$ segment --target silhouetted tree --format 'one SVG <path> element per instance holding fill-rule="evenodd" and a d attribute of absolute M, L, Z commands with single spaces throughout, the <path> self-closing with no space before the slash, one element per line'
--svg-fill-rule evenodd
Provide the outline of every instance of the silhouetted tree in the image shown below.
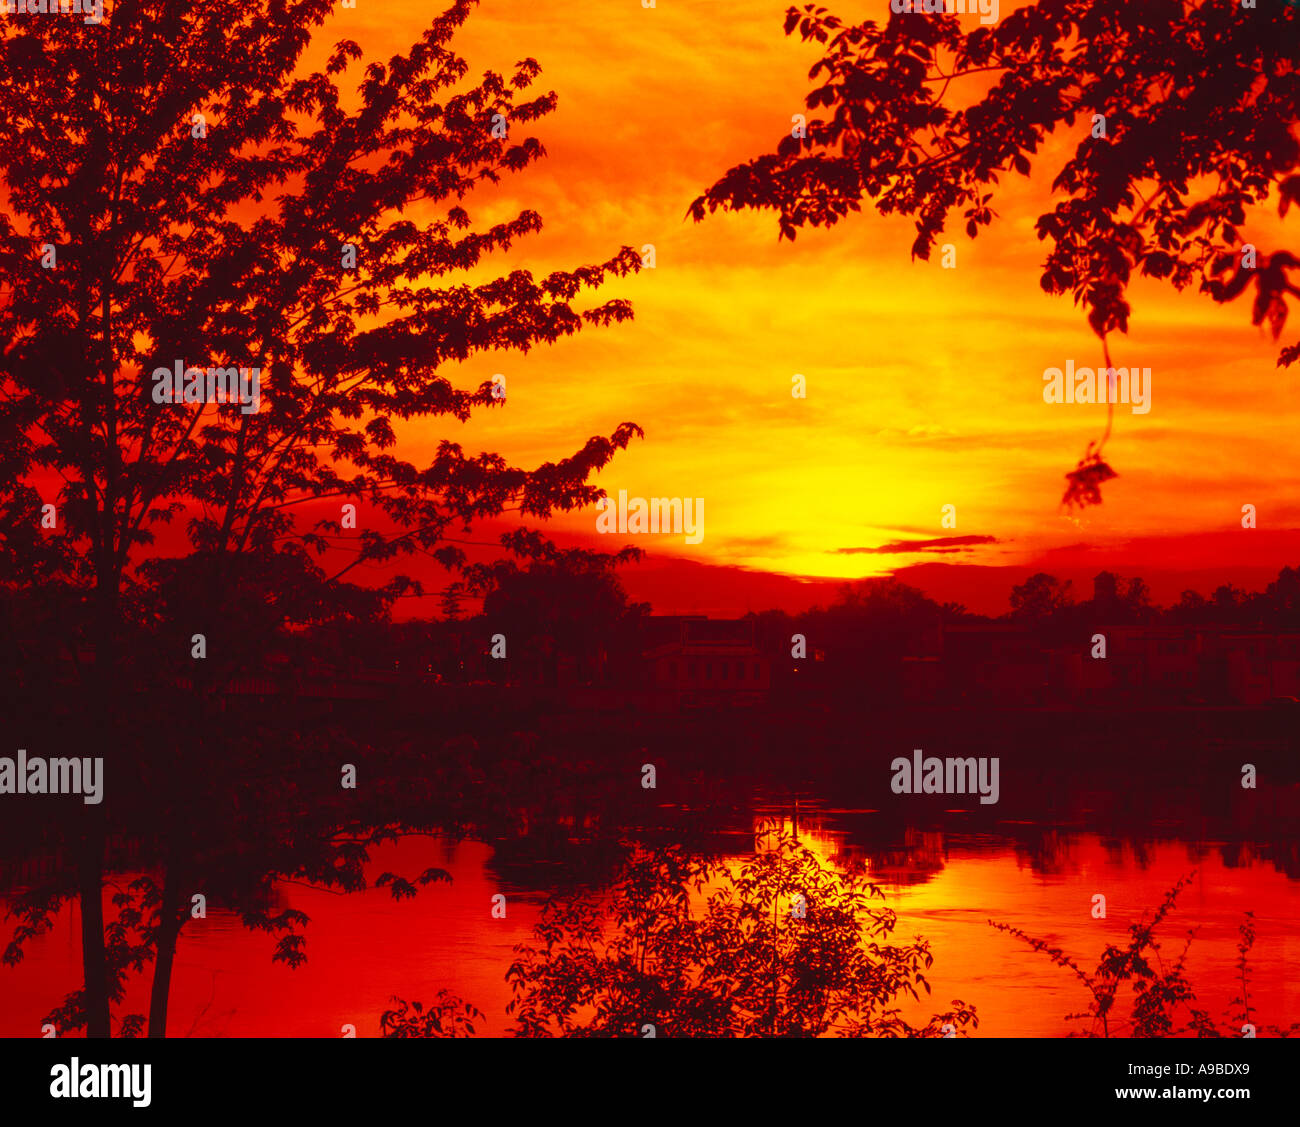
<path fill-rule="evenodd" d="M 799 629 L 806 634 L 810 646 L 825 650 L 827 672 L 847 701 L 858 703 L 869 701 L 896 701 L 901 688 L 901 658 L 909 653 L 926 652 L 927 645 L 937 643 L 940 624 L 965 617 L 958 607 L 941 607 L 919 590 L 891 577 L 866 579 L 840 587 L 836 601 L 827 608 L 815 608 L 797 619 Z M 783 652 L 789 653 L 788 637 Z"/>
<path fill-rule="evenodd" d="M 812 68 L 806 128 L 782 138 L 775 151 L 731 169 L 690 206 L 696 221 L 715 209 L 775 209 L 781 237 L 793 239 L 801 226 L 831 226 L 864 206 L 916 218 L 913 256 L 928 259 L 939 236 L 954 219 L 973 238 L 994 220 L 1003 177 L 1029 176 L 1049 137 L 1068 142 L 1052 181 L 1056 202 L 1037 222 L 1037 236 L 1049 244 L 1040 283 L 1048 294 L 1072 293 L 1109 358 L 1107 334 L 1129 328 L 1128 284 L 1136 274 L 1170 281 L 1179 291 L 1193 285 L 1219 303 L 1253 289 L 1252 322 L 1280 336 L 1287 316 L 1286 294 L 1300 295 L 1289 275 L 1300 263 L 1291 251 L 1247 244 L 1242 231 L 1263 205 L 1275 202 L 1282 217 L 1300 198 L 1300 136 L 1296 129 L 1300 99 L 1300 8 L 1293 4 L 1204 3 L 1182 0 L 1037 0 L 1003 13 L 994 26 L 964 26 L 955 14 L 901 13 L 849 24 L 817 4 L 787 10 L 784 30 L 825 46 L 825 54 Z M 1106 436 L 1090 445 L 1069 479 L 1064 504 L 1099 504 L 1101 483 L 1116 474 L 1101 458 Z M 1300 356 L 1300 343 L 1282 349 L 1279 366 L 1293 364 Z"/>
<path fill-rule="evenodd" d="M 989 925 L 1018 939 L 1074 974 L 1092 996 L 1086 1012 L 1067 1015 L 1067 1020 L 1087 1019 L 1090 1024 L 1082 1036 L 1095 1037 L 1127 1036 L 1137 1038 L 1187 1036 L 1240 1038 L 1257 1020 L 1251 998 L 1248 958 L 1256 938 L 1253 913 L 1248 912 L 1239 929 L 1236 966 L 1240 991 L 1222 1025 L 1197 1002 L 1197 994 L 1185 968 L 1192 931 L 1176 955 L 1166 960 L 1155 932 L 1174 908 L 1178 897 L 1194 876 L 1194 871 L 1174 884 L 1154 911 L 1128 926 L 1129 938 L 1125 945 L 1107 944 L 1094 971 L 1087 971 L 1068 953 L 1013 926 L 990 920 Z M 1262 1028 L 1269 1036 L 1288 1037 L 1300 1030 L 1300 1021 L 1283 1028 L 1273 1024 Z M 1126 1017 L 1118 1007 L 1125 986 L 1130 1006 Z"/>
<path fill-rule="evenodd" d="M 959 1028 L 978 1025 L 974 1008 L 958 1000 L 920 1028 L 903 1020 L 897 1002 L 930 990 L 924 975 L 934 960 L 924 939 L 902 946 L 888 942 L 897 922 L 893 911 L 875 904 L 883 895 L 856 867 L 841 873 L 783 830 L 766 832 L 755 854 L 733 860 L 709 861 L 675 848 L 637 849 L 613 887 L 604 893 L 552 898 L 543 910 L 534 943 L 516 946 L 517 959 L 506 974 L 515 996 L 507 1008 L 522 1036 L 644 1036 L 647 1023 L 660 1036 L 940 1036 L 945 1022 Z"/>
<path fill-rule="evenodd" d="M 426 1010 L 420 1002 L 409 1003 L 395 996 L 392 1000 L 398 1008 L 382 1013 L 380 1022 L 382 1035 L 389 1038 L 463 1037 L 476 1035 L 474 1022 L 483 1018 L 482 1012 L 443 989 L 435 1003 Z"/>
<path fill-rule="evenodd" d="M 1030 577 L 1022 584 L 1013 587 L 1010 597 L 1012 615 L 1035 625 L 1044 625 L 1050 623 L 1067 607 L 1074 603 L 1070 593 L 1071 581 L 1063 582 L 1056 577 L 1040 572 Z"/>
<path fill-rule="evenodd" d="M 1133 624 L 1154 619 L 1158 612 L 1151 606 L 1149 588 L 1139 576 L 1127 580 L 1109 571 L 1103 571 L 1094 578 L 1094 596 L 1085 607 L 1091 623 L 1106 623 Z"/>
<path fill-rule="evenodd" d="M 64 1011 L 94 1037 L 110 1034 L 110 974 L 100 902 L 105 837 L 118 797 L 141 781 L 125 740 L 125 639 L 132 600 L 148 589 L 141 559 L 193 550 L 205 563 L 189 573 L 210 609 L 230 606 L 246 573 L 229 561 L 249 555 L 276 575 L 307 577 L 316 587 L 405 554 L 424 554 L 453 569 L 466 561 L 447 533 L 511 510 L 533 519 L 594 502 L 601 493 L 588 479 L 640 431 L 627 422 L 562 461 L 527 470 L 443 440 L 428 465 L 400 457 L 397 428 L 503 405 L 503 387 L 485 378 L 471 391 L 452 385 L 444 366 L 500 349 L 524 349 L 632 315 L 622 299 L 575 309 L 580 292 L 640 267 L 628 246 L 603 263 L 536 277 L 525 268 L 483 278 L 479 268 L 542 226 L 534 211 L 475 226 L 465 199 L 543 156 L 542 145 L 523 131 L 555 107 L 555 94 L 527 95 L 540 67 L 526 58 L 510 74 L 467 83 L 468 65 L 449 45 L 472 0 L 454 2 L 407 52 L 351 75 L 361 48 L 343 39 L 314 72 L 302 66 L 303 53 L 334 0 L 284 0 L 211 9 L 164 0 L 111 0 L 98 27 L 70 19 L 6 20 L 0 28 L 0 95 L 14 112 L 0 131 L 0 178 L 8 210 L 0 219 L 0 461 L 4 512 L 30 520 L 37 497 L 59 506 L 50 552 L 28 534 L 5 534 L 0 572 L 22 587 L 44 580 L 42 559 L 61 552 L 63 577 L 85 600 L 79 626 L 95 657 L 90 674 L 74 687 L 110 780 L 103 805 L 78 807 L 77 858 L 85 977 L 84 1004 Z M 156 400 L 156 370 L 175 366 L 260 369 L 260 406 Z M 206 616 L 213 652 L 234 644 L 231 629 Z M 192 774 L 157 781 L 178 805 Z M 400 575 L 381 588 L 386 598 L 421 588 Z M 502 548 L 528 552 L 538 539 L 513 537 Z M 356 505 L 356 532 L 341 518 L 343 504 Z"/>
<path fill-rule="evenodd" d="M 1280 628 L 1293 629 L 1300 627 L 1300 567 L 1284 567 L 1279 573 L 1277 579 L 1268 585 L 1265 594 L 1272 622 Z"/>
<path fill-rule="evenodd" d="M 484 640 L 497 632 L 514 641 L 513 655 L 537 662 L 543 670 L 546 684 L 556 685 L 559 659 L 567 658 L 593 676 L 615 657 L 625 658 L 638 651 L 638 622 L 648 611 L 648 604 L 629 605 L 625 592 L 614 573 L 612 558 L 591 558 L 582 552 L 568 557 L 561 555 L 551 562 L 534 562 L 524 571 L 508 560 L 496 572 L 496 585 L 484 598 L 482 619 Z"/>

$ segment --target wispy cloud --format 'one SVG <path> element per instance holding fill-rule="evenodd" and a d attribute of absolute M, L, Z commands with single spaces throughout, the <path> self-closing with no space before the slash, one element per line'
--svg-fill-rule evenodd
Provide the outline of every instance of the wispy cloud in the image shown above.
<path fill-rule="evenodd" d="M 967 535 L 963 536 L 916 540 L 900 540 L 873 547 L 851 547 L 834 549 L 835 554 L 851 555 L 868 554 L 945 554 L 970 551 L 976 545 L 1000 543 L 999 538 L 989 535 Z"/>

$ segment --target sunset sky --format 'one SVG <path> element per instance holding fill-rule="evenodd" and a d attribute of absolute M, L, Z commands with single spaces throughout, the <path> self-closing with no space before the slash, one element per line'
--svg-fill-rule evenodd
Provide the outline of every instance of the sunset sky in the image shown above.
<path fill-rule="evenodd" d="M 1199 1059 L 1223 1099 L 1258 1090 L 1222 1060 L 1259 1060 L 1263 1039 L 1300 1034 L 1300 617 L 1290 595 L 1196 613 L 1146 613 L 1116 594 L 1078 608 L 1017 596 L 1017 614 L 994 624 L 901 597 L 883 610 L 857 582 L 895 579 L 979 615 L 1007 615 L 1013 588 L 1046 571 L 1086 603 L 1100 572 L 1141 580 L 1160 607 L 1228 585 L 1256 593 L 1300 560 L 1296 365 L 1276 366 L 1284 347 L 1300 352 L 1300 6 L 1259 25 L 1232 0 L 1158 10 L 1151 0 L 1040 0 L 994 49 L 940 34 L 976 73 L 879 74 L 924 50 L 886 36 L 820 111 L 806 107 L 826 46 L 783 33 L 789 0 L 312 0 L 238 8 L 110 5 L 105 24 L 0 25 L 0 74 L 13 116 L 0 142 L 4 349 L 0 589 L 10 741 L 0 766 L 0 1033 L 73 1063 L 19 1067 L 15 1099 L 70 1096 L 80 1037 L 347 1039 L 374 1037 L 1221 1037 Z M 967 237 L 962 196 L 929 261 L 912 260 L 917 220 L 865 210 L 781 242 L 777 211 L 691 215 L 691 205 L 734 168 L 776 151 L 798 116 L 830 116 L 841 93 L 863 181 L 892 199 L 879 153 L 917 170 L 909 202 L 925 215 L 950 173 L 992 183 L 994 223 Z M 1295 252 L 1284 333 L 1250 325 L 1255 286 L 1227 305 L 1146 277 L 1128 285 L 1129 331 L 1100 340 L 1069 296 L 1047 296 L 1041 283 L 1057 177 L 1085 192 L 1051 276 L 1077 278 L 1103 316 L 1120 245 L 1159 272 L 1147 230 L 1176 256 L 1238 232 L 1261 260 L 1231 279 L 1276 279 Z M 681 530 L 611 529 L 601 506 L 537 517 L 593 492 L 576 479 L 637 427 L 644 431 L 589 480 L 609 496 L 686 515 Z M 876 143 L 944 116 L 873 92 L 950 88 L 960 112 L 1011 70 L 1005 113 L 960 115 L 951 135 Z M 1149 374 L 1137 405 L 1050 401 L 1044 376 L 1108 365 Z M 1128 1050 L 1072 1060 L 1070 1093 L 1157 1082 Z M 662 615 L 794 614 L 733 622 L 646 620 L 584 552 L 554 553 L 523 524 L 565 548 L 646 553 L 617 571 L 630 602 Z M 991 119 L 1013 162 L 1038 116 L 1063 110 L 1077 118 L 1036 148 L 1027 177 L 993 168 L 1005 151 L 970 134 Z M 1064 509 L 1067 476 L 1106 433 L 1101 505 Z M 851 25 L 891 19 L 891 0 L 814 0 Z M 1102 107 L 1114 128 L 1076 181 L 1061 176 Z M 1273 199 L 1239 223 L 1235 193 L 1271 181 L 1296 205 L 1283 220 Z M 334 1099 L 341 1086 L 281 1067 L 285 1100 Z M 213 1084 L 159 1066 L 159 1107 Z M 468 349 L 545 339 L 578 322 L 582 331 L 525 353 Z M 255 1062 L 217 1072 L 247 1105 Z M 1133 225 L 1111 205 L 1132 193 L 1148 206 Z M 258 395 L 230 396 L 229 372 L 260 380 Z M 190 393 L 161 395 L 159 366 Z M 655 262 L 628 275 L 626 249 Z M 508 138 L 489 132 L 511 102 Z"/>
<path fill-rule="evenodd" d="M 1099 343 L 1069 299 L 1044 296 L 1038 282 L 1044 248 L 1033 233 L 1066 139 L 1034 163 L 1032 180 L 1005 178 L 997 222 L 974 243 L 952 228 L 958 268 L 910 260 L 911 220 L 868 213 L 781 244 L 773 214 L 714 215 L 698 225 L 685 216 L 688 204 L 731 166 L 772 149 L 802 106 L 817 48 L 782 35 L 783 2 L 587 0 L 555 7 L 522 0 L 485 0 L 454 42 L 475 75 L 532 55 L 544 68 L 537 88 L 559 94 L 559 110 L 532 129 L 550 155 L 469 209 L 481 225 L 529 207 L 541 212 L 546 230 L 493 260 L 494 273 L 521 266 L 536 273 L 606 260 L 622 245 L 655 245 L 657 265 L 600 292 L 632 300 L 636 320 L 529 353 L 476 357 L 451 378 L 468 386 L 504 372 L 509 404 L 457 429 L 403 433 L 413 457 L 445 436 L 528 465 L 562 457 L 628 419 L 647 432 L 599 478 L 612 495 L 704 498 L 705 539 L 692 547 L 679 536 L 594 537 L 594 509 L 551 526 L 609 550 L 631 541 L 648 550 L 648 562 L 623 573 L 628 590 L 664 611 L 727 613 L 825 600 L 828 588 L 795 581 L 898 574 L 938 597 L 1000 613 L 1010 586 L 1034 570 L 1050 570 L 1082 585 L 1101 568 L 1146 576 L 1159 600 L 1229 580 L 1254 589 L 1300 555 L 1294 428 L 1295 371 L 1275 368 L 1277 349 L 1295 336 L 1299 314 L 1279 344 L 1249 324 L 1248 297 L 1226 307 L 1145 279 L 1131 286 L 1132 330 L 1113 343 L 1114 364 L 1152 368 L 1152 407 L 1144 416 L 1120 406 L 1105 457 L 1121 476 L 1103 488 L 1104 504 L 1072 520 L 1058 510 L 1065 474 L 1105 427 L 1105 406 L 1044 404 L 1044 368 L 1102 365 Z M 351 35 L 376 59 L 409 48 L 429 18 L 429 5 L 361 0 L 324 27 L 317 48 Z M 1255 216 L 1243 234 L 1268 248 L 1280 245 L 1277 217 Z M 882 0 L 831 7 L 848 20 L 888 14 Z M 915 545 L 946 537 L 992 537 L 974 545 Z M 1259 529 L 1241 529 L 1242 504 L 1257 505 Z M 808 399 L 791 398 L 792 374 L 807 376 Z M 943 505 L 956 505 L 957 529 L 940 527 Z"/>

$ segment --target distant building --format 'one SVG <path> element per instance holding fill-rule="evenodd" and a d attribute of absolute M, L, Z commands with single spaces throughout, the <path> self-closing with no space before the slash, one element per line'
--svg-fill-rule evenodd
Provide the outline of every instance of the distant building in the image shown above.
<path fill-rule="evenodd" d="M 1076 661 L 1069 662 L 1078 672 L 1076 695 L 1088 695 L 1115 703 L 1139 704 L 1148 703 L 1181 704 L 1195 702 L 1206 694 L 1217 695 L 1205 676 L 1207 653 L 1203 631 L 1172 625 L 1111 625 L 1097 628 L 1094 632 L 1106 638 L 1106 658 L 1092 658 L 1092 636 L 1080 639 Z"/>
<path fill-rule="evenodd" d="M 939 656 L 906 656 L 902 658 L 903 666 L 902 675 L 903 697 L 907 704 L 942 704 L 944 685 L 944 670 Z"/>
<path fill-rule="evenodd" d="M 1129 625 L 1101 625 L 1092 632 L 1106 637 L 1106 658 L 1093 658 L 1092 634 L 1071 646 L 1057 646 L 1050 650 L 1052 695 L 1059 701 L 1073 703 L 1089 700 L 1107 704 L 1148 705 L 1235 706 L 1256 707 L 1278 698 L 1300 697 L 1300 633 L 1251 630 L 1220 626 Z"/>
<path fill-rule="evenodd" d="M 656 616 L 647 623 L 648 638 L 653 642 L 645 651 L 652 686 L 658 692 L 667 693 L 674 706 L 680 710 L 749 707 L 766 702 L 770 688 L 771 662 L 756 646 L 752 619 L 720 620 L 697 616 Z"/>
<path fill-rule="evenodd" d="M 1230 706 L 1257 707 L 1282 698 L 1300 698 L 1300 633 L 1207 626 L 1101 624 L 1070 644 L 1048 643 L 1032 628 L 1009 622 L 944 625 L 934 651 L 902 658 L 902 699 L 910 705 L 1028 707 L 1090 704 L 1133 707 Z M 1094 635 L 1105 636 L 1105 657 L 1093 657 Z"/>
<path fill-rule="evenodd" d="M 1226 676 L 1229 695 L 1239 704 L 1255 706 L 1280 698 L 1300 698 L 1300 632 L 1226 632 L 1222 633 L 1222 644 L 1226 659 Z"/>
<path fill-rule="evenodd" d="M 944 698 L 953 706 L 994 705 L 1001 707 L 1032 707 L 1044 704 L 1049 694 L 1049 660 L 1042 643 L 1032 630 L 1013 622 L 949 624 L 941 630 L 938 662 L 941 666 Z M 925 677 L 925 683 L 934 683 L 936 676 L 926 670 L 927 662 L 913 662 L 910 673 Z"/>

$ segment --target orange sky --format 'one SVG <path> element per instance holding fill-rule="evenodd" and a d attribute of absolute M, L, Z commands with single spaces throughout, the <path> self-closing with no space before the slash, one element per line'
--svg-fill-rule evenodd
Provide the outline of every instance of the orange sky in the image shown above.
<path fill-rule="evenodd" d="M 529 464 L 564 456 L 627 419 L 643 425 L 647 438 L 616 458 L 599 480 L 613 495 L 705 498 L 705 536 L 693 547 L 681 535 L 590 538 L 604 549 L 637 542 L 653 559 L 624 578 L 635 595 L 652 574 L 655 609 L 733 613 L 779 602 L 762 576 L 717 568 L 843 579 L 903 571 L 913 582 L 979 609 L 1002 610 L 1010 583 L 1039 568 L 1082 577 L 1105 567 L 1148 576 L 1158 597 L 1173 599 L 1191 574 L 1255 586 L 1284 563 L 1300 560 L 1292 403 L 1297 376 L 1274 367 L 1279 346 L 1249 324 L 1247 298 L 1229 307 L 1143 279 L 1131 287 L 1131 332 L 1113 343 L 1114 363 L 1152 368 L 1152 406 L 1144 416 L 1120 407 L 1106 457 L 1121 476 L 1102 491 L 1106 502 L 1075 521 L 1057 511 L 1065 473 L 1105 426 L 1104 406 L 1044 404 L 1042 371 L 1050 366 L 1102 364 L 1099 343 L 1069 299 L 1044 296 L 1037 282 L 1044 249 L 1032 230 L 1060 161 L 1035 161 L 1033 179 L 1005 179 L 997 222 L 974 243 L 953 229 L 958 268 L 910 261 L 911 220 L 870 214 L 778 244 L 774 214 L 715 215 L 697 226 L 684 216 L 689 202 L 730 166 L 772 149 L 802 106 L 817 49 L 782 35 L 783 0 L 661 0 L 650 10 L 636 0 L 584 0 L 559 6 L 519 0 L 485 0 L 454 43 L 476 74 L 534 56 L 544 68 L 539 88 L 557 91 L 560 109 L 533 129 L 550 156 L 469 209 L 481 224 L 528 206 L 541 212 L 546 230 L 492 261 L 495 274 L 521 265 L 536 272 L 602 261 L 623 245 L 655 244 L 658 266 L 601 291 L 633 301 L 636 320 L 522 355 L 476 357 L 451 378 L 472 386 L 500 371 L 508 377 L 508 404 L 465 425 L 403 434 L 413 457 L 445 436 Z M 378 59 L 410 46 L 428 18 L 428 5 L 360 0 L 321 32 L 321 45 L 348 34 Z M 954 553 L 841 551 L 949 536 L 993 536 L 997 541 Z M 1244 237 L 1275 248 L 1280 228 L 1276 222 L 1247 224 Z M 591 535 L 597 514 L 591 510 L 552 527 Z M 882 3 L 831 5 L 843 17 L 861 19 Z M 1240 529 L 1241 505 L 1258 506 L 1259 530 Z M 807 400 L 789 394 L 794 372 L 808 377 Z M 956 530 L 939 525 L 945 504 L 956 505 Z"/>

